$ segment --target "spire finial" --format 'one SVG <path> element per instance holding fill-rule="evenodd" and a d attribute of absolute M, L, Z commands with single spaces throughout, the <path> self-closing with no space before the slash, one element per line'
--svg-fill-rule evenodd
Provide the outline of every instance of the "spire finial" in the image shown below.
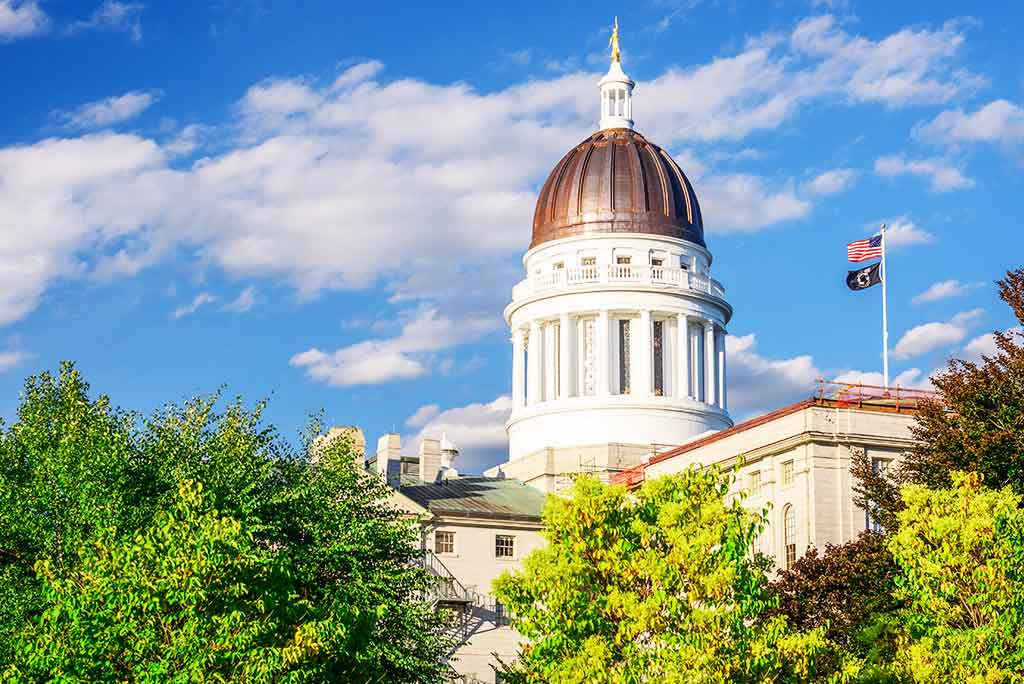
<path fill-rule="evenodd" d="M 620 52 L 617 17 L 616 15 L 614 22 L 613 30 L 610 39 L 609 44 L 611 48 L 611 62 L 620 62 Z"/>

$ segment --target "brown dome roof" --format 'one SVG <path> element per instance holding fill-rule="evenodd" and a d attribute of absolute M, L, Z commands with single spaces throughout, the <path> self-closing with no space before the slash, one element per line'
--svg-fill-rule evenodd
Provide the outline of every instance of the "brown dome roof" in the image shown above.
<path fill-rule="evenodd" d="M 673 159 L 662 149 L 631 129 L 619 128 L 598 131 L 569 151 L 550 174 L 538 198 L 533 225 L 531 248 L 548 241 L 579 235 L 607 233 L 631 233 L 675 237 L 704 246 L 701 212 L 692 186 Z"/>

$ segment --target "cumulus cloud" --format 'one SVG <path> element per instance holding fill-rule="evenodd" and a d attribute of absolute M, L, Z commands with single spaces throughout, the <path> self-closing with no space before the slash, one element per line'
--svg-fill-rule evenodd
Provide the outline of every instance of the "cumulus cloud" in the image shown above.
<path fill-rule="evenodd" d="M 939 143 L 948 144 L 982 142 L 1012 144 L 1024 141 L 1024 109 L 1017 105 L 1006 100 L 994 100 L 972 113 L 966 113 L 961 109 L 942 112 L 931 121 L 915 128 L 915 133 L 918 137 Z"/>
<path fill-rule="evenodd" d="M 197 149 L 200 127 L 163 144 L 137 136 L 105 134 L 55 139 L 0 150 L 0 325 L 30 312 L 47 286 L 61 277 L 116 276 L 138 272 L 179 248 L 194 251 L 233 278 L 280 278 L 306 298 L 323 291 L 382 286 L 393 291 L 395 301 L 427 302 L 452 321 L 462 320 L 467 290 L 493 288 L 502 298 L 515 274 L 506 267 L 527 243 L 537 186 L 565 150 L 591 132 L 597 111 L 596 74 L 575 72 L 482 93 L 465 84 L 440 85 L 412 79 L 383 80 L 380 62 L 353 64 L 326 85 L 305 78 L 273 79 L 252 86 L 221 130 L 237 131 L 214 153 L 183 166 L 181 158 Z M 937 99 L 940 86 L 949 94 L 964 91 L 970 79 L 955 69 L 964 31 L 957 26 L 903 31 L 876 41 L 849 34 L 830 19 L 817 18 L 799 23 L 787 38 L 755 38 L 734 54 L 688 69 L 674 69 L 640 85 L 637 110 L 642 129 L 667 148 L 741 138 L 781 126 L 808 102 L 878 101 L 893 105 Z M 813 203 L 794 189 L 795 182 L 701 168 L 698 174 L 684 164 L 704 205 L 710 231 L 753 231 L 808 215 Z M 143 6 L 107 1 L 81 28 L 132 26 Z M 451 282 L 471 282 L 467 274 L 483 263 L 485 285 L 456 288 Z M 418 373 L 423 361 L 397 353 L 408 374 Z"/>
<path fill-rule="evenodd" d="M 36 0 L 0 0 L 0 43 L 37 34 L 45 30 L 49 24 L 49 19 Z"/>
<path fill-rule="evenodd" d="M 55 111 L 53 115 L 69 129 L 92 129 L 103 128 L 135 118 L 158 100 L 161 94 L 157 91 L 143 92 L 135 91 L 85 104 L 70 112 Z"/>
<path fill-rule="evenodd" d="M 205 292 L 201 292 L 194 297 L 192 301 L 175 309 L 172 314 L 173 318 L 178 319 L 193 314 L 203 307 L 217 300 L 215 295 Z"/>
<path fill-rule="evenodd" d="M 947 347 L 960 342 L 965 338 L 970 328 L 977 323 L 984 313 L 983 309 L 978 308 L 958 313 L 949 320 L 944 322 L 931 322 L 914 327 L 903 334 L 892 351 L 892 357 L 897 360 L 903 360 L 915 357 L 943 347 Z"/>
<path fill-rule="evenodd" d="M 507 438 L 505 424 L 511 412 L 512 402 L 510 396 L 501 396 L 488 403 L 476 403 L 440 411 L 436 405 L 422 406 L 406 423 L 412 427 L 421 427 L 417 434 L 403 441 L 411 446 L 424 438 L 439 438 L 444 434 L 456 445 L 460 453 L 455 465 L 461 472 L 476 474 L 507 459 Z"/>
<path fill-rule="evenodd" d="M 995 341 L 995 335 L 992 333 L 986 333 L 970 340 L 963 349 L 961 355 L 964 360 L 971 361 L 978 363 L 982 361 L 984 356 L 991 357 L 996 355 L 999 351 Z M 1004 332 L 1011 335 L 1024 336 L 1024 327 L 1018 326 L 1014 326 Z"/>
<path fill-rule="evenodd" d="M 858 175 L 857 170 L 846 168 L 837 168 L 822 173 L 805 183 L 802 188 L 806 194 L 819 197 L 829 196 L 846 190 L 854 183 Z"/>
<path fill-rule="evenodd" d="M 64 32 L 70 35 L 92 30 L 124 32 L 128 34 L 133 42 L 139 43 L 142 37 L 141 14 L 145 8 L 144 4 L 131 2 L 120 2 L 116 0 L 104 0 L 87 19 L 74 22 L 67 26 Z"/>
<path fill-rule="evenodd" d="M 936 192 L 947 192 L 958 189 L 973 187 L 974 181 L 964 175 L 960 169 L 941 159 L 929 159 L 909 160 L 900 156 L 885 156 L 877 159 L 874 166 L 875 171 L 878 175 L 891 178 L 900 175 L 908 174 L 918 176 L 927 180 L 931 189 Z"/>
<path fill-rule="evenodd" d="M 30 353 L 22 350 L 5 350 L 0 352 L 0 372 L 4 372 L 18 366 L 33 356 Z"/>
<path fill-rule="evenodd" d="M 961 283 L 959 280 L 953 279 L 933 283 L 928 289 L 912 298 L 911 302 L 914 304 L 920 304 L 943 300 L 964 295 L 973 290 L 984 287 L 985 283 Z"/>
<path fill-rule="evenodd" d="M 890 378 L 889 387 L 899 387 L 911 389 L 932 389 L 930 374 L 925 374 L 918 368 L 910 368 Z M 882 372 L 872 372 L 852 370 L 848 370 L 838 373 L 835 377 L 835 382 L 866 385 L 878 387 L 884 386 L 884 377 Z"/>
<path fill-rule="evenodd" d="M 823 373 L 817 368 L 811 355 L 801 355 L 790 358 L 774 359 L 762 356 L 756 349 L 756 335 L 750 334 L 742 336 L 727 335 L 728 371 L 727 397 L 731 413 L 740 419 L 755 413 L 760 413 L 775 409 L 811 395 L 816 381 Z"/>
<path fill-rule="evenodd" d="M 910 246 L 934 242 L 935 236 L 926 230 L 922 229 L 906 216 L 901 216 L 891 219 L 872 222 L 865 226 L 866 232 L 877 234 L 880 224 L 885 223 L 887 227 L 885 236 L 887 249 L 898 249 Z"/>
<path fill-rule="evenodd" d="M 478 338 L 482 335 L 497 328 L 501 321 L 494 318 L 463 318 L 456 322 L 441 313 L 435 307 L 423 306 L 410 314 L 396 337 L 366 340 L 327 353 L 315 347 L 295 355 L 289 360 L 292 366 L 303 368 L 311 379 L 334 386 L 347 386 L 379 383 L 421 377 L 429 372 L 433 359 L 431 354 Z"/>

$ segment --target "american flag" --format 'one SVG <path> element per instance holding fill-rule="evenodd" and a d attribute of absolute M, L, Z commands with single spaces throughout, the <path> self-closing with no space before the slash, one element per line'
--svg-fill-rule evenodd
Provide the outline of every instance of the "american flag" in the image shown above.
<path fill-rule="evenodd" d="M 880 258 L 882 255 L 882 236 L 880 234 L 867 238 L 853 241 L 847 245 L 848 256 L 848 260 L 852 262 L 859 262 L 874 258 Z"/>

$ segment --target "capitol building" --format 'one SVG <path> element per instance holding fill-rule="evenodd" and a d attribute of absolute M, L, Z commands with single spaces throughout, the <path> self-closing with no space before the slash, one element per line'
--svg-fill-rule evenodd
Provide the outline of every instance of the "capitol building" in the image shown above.
<path fill-rule="evenodd" d="M 620 63 L 616 28 L 610 68 L 597 85 L 598 130 L 568 151 L 554 166 L 538 195 L 522 280 L 513 287 L 504 315 L 510 329 L 512 364 L 512 411 L 507 423 L 508 460 L 479 476 L 458 473 L 458 448 L 443 435 L 420 441 L 415 455 L 405 454 L 397 434 L 383 435 L 366 458 L 366 467 L 393 487 L 392 503 L 419 521 L 426 567 L 440 578 L 436 602 L 458 613 L 460 645 L 449 660 L 464 682 L 498 682 L 497 661 L 515 659 L 520 640 L 491 591 L 491 582 L 543 544 L 540 514 L 547 496 L 557 495 L 581 474 L 633 487 L 649 478 L 701 465 L 739 466 L 734 489 L 747 491 L 746 505 L 759 510 L 769 505 L 769 522 L 755 548 L 775 560 L 776 568 L 788 567 L 809 548 L 848 541 L 872 525 L 869 514 L 855 504 L 849 467 L 853 454 L 866 453 L 880 470 L 914 446 L 911 432 L 920 391 L 823 384 L 801 401 L 735 425 L 729 412 L 726 337 L 733 314 L 724 285 L 715 279 L 697 192 L 673 157 L 634 129 L 634 87 Z"/>

